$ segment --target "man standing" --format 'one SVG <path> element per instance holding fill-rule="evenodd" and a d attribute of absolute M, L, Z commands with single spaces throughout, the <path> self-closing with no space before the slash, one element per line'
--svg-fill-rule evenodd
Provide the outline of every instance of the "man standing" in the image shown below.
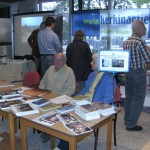
<path fill-rule="evenodd" d="M 135 20 L 132 24 L 132 35 L 125 41 L 123 46 L 124 50 L 129 50 L 130 52 L 130 70 L 127 74 L 126 72 L 126 81 L 125 88 L 126 98 L 124 106 L 125 108 L 125 114 L 124 119 L 127 131 L 139 131 L 143 129 L 142 126 L 138 126 L 137 123 L 140 115 L 143 108 L 143 104 L 145 99 L 146 89 L 146 63 L 150 62 L 150 54 L 148 48 L 145 43 L 142 39 L 141 36 L 143 36 L 146 34 L 146 30 L 147 30 L 144 24 L 141 20 Z"/>
<path fill-rule="evenodd" d="M 92 71 L 91 67 L 92 55 L 90 48 L 87 42 L 83 41 L 84 33 L 82 30 L 77 30 L 75 34 L 75 38 L 72 43 L 71 43 L 67 46 L 66 53 L 67 60 L 66 64 L 73 69 L 75 76 L 77 84 L 78 90 L 79 92 L 83 87 L 84 89 L 85 81 L 86 81 L 88 76 L 91 72 Z"/>
<path fill-rule="evenodd" d="M 53 65 L 54 61 L 53 59 L 54 55 L 55 54 L 62 51 L 62 50 L 61 46 L 60 41 L 56 33 L 53 32 L 53 31 L 55 24 L 55 19 L 52 17 L 47 17 L 46 21 L 45 22 L 45 29 L 39 32 L 38 35 L 38 42 L 40 55 L 41 61 L 41 78 L 43 77 L 47 69 L 52 65 Z"/>
<path fill-rule="evenodd" d="M 38 45 L 37 36 L 39 31 L 44 29 L 45 27 L 45 22 L 44 21 L 40 24 L 40 28 L 32 31 L 32 32 L 28 39 L 27 38 L 28 43 L 32 49 L 32 56 L 34 57 L 34 61 L 36 65 L 36 69 L 40 74 L 40 60 L 39 49 Z"/>

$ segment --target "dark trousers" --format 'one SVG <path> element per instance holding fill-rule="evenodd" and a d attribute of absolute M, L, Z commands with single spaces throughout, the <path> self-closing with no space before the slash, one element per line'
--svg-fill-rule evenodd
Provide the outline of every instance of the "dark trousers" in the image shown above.
<path fill-rule="evenodd" d="M 135 126 L 136 126 L 137 123 L 140 116 L 141 112 L 142 111 L 145 98 L 146 90 L 146 70 L 142 69 L 136 69 L 138 70 L 131 69 L 129 73 L 126 74 L 126 80 L 125 89 L 126 97 L 124 105 L 125 111 L 125 113 L 124 120 L 127 128 L 131 128 Z"/>
<path fill-rule="evenodd" d="M 69 150 L 69 143 L 65 141 L 60 139 L 60 142 L 57 147 L 62 150 Z"/>

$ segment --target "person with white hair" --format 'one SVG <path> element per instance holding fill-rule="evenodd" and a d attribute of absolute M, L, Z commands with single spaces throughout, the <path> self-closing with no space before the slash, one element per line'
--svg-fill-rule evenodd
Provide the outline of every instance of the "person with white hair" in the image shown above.
<path fill-rule="evenodd" d="M 128 73 L 126 73 L 126 78 L 125 89 L 126 97 L 124 105 L 125 110 L 124 123 L 126 126 L 126 130 L 131 131 L 140 131 L 143 129 L 142 126 L 137 125 L 141 112 L 142 111 L 145 98 L 146 90 L 146 67 L 147 69 L 146 63 L 149 63 L 150 61 L 150 55 L 149 48 L 146 44 L 144 40 L 142 40 L 142 35 L 143 37 L 146 33 L 146 29 L 147 30 L 142 20 L 135 20 L 132 24 L 132 35 L 124 42 L 123 46 L 124 50 L 129 50 L 130 52 L 130 68 Z"/>
<path fill-rule="evenodd" d="M 82 89 L 79 93 L 79 95 L 83 95 L 89 97 L 90 101 L 95 102 L 96 102 L 100 101 L 105 102 L 109 104 L 113 102 L 113 90 L 115 94 L 116 86 L 116 81 L 111 72 L 99 72 L 98 69 L 98 53 L 94 53 L 92 57 L 92 61 L 91 64 L 93 72 L 89 74 L 88 79 L 86 81 L 85 88 Z"/>
<path fill-rule="evenodd" d="M 115 94 L 116 90 L 116 82 L 115 78 L 114 78 L 112 73 L 108 72 L 99 72 L 98 69 L 98 53 L 94 53 L 92 57 L 92 61 L 91 64 L 93 72 L 89 74 L 87 81 L 86 79 L 85 87 L 78 93 L 81 95 L 83 95 L 89 97 L 89 100 L 93 102 L 97 102 L 99 101 L 104 102 L 109 104 L 113 103 L 114 100 L 113 95 L 113 91 Z M 69 143 L 63 140 L 60 140 L 60 142 L 56 148 L 53 150 L 69 150 Z M 114 87 L 114 91 L 113 89 Z"/>

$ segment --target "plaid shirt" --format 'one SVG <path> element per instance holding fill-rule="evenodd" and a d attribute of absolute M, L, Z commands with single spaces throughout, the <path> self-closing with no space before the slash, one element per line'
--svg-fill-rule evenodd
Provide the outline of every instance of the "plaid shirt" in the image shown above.
<path fill-rule="evenodd" d="M 130 37 L 124 42 L 123 47 L 124 50 L 130 50 L 130 68 L 137 69 L 146 69 L 147 65 L 146 67 L 146 63 L 149 63 L 150 61 L 150 52 L 147 50 L 145 41 L 143 41 L 141 37 L 138 35 L 133 33 L 131 37 Z"/>

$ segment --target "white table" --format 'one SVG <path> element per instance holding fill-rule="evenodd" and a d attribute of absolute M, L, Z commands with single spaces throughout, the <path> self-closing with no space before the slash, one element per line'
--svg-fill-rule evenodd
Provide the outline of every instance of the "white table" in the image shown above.
<path fill-rule="evenodd" d="M 23 80 L 24 75 L 30 71 L 35 70 L 36 70 L 36 68 L 35 63 L 31 60 L 7 60 L 7 64 L 1 64 L 0 67 L 0 80 L 5 80 L 6 82 L 10 82 L 14 81 Z"/>

